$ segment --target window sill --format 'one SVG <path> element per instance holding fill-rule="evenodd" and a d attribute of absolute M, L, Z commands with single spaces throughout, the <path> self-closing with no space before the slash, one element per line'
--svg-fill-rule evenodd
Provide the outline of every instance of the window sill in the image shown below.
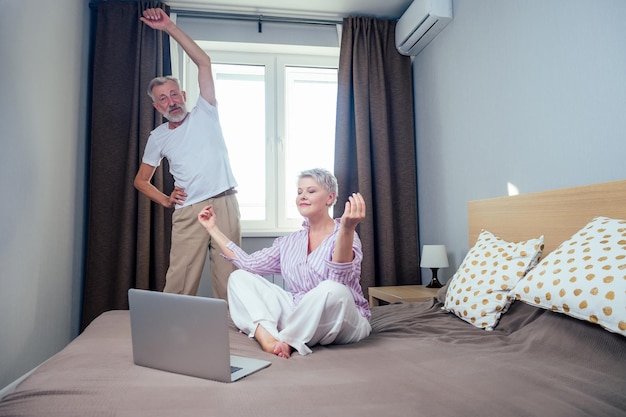
<path fill-rule="evenodd" d="M 251 237 L 256 238 L 266 238 L 264 237 L 274 238 L 289 235 L 297 230 L 278 230 L 274 229 L 272 230 L 242 230 L 242 238 L 247 238 Z"/>

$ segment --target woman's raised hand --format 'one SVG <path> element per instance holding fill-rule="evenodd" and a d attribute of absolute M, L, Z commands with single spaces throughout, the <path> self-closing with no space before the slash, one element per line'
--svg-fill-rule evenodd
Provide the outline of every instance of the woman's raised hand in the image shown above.
<path fill-rule="evenodd" d="M 349 196 L 348 200 L 345 204 L 344 212 L 341 218 L 341 226 L 354 230 L 359 223 L 365 218 L 366 212 L 366 207 L 365 202 L 361 194 L 357 192 Z"/>
<path fill-rule="evenodd" d="M 198 215 L 198 220 L 205 229 L 210 232 L 216 225 L 216 216 L 212 206 L 209 205 L 203 208 L 202 210 Z"/>

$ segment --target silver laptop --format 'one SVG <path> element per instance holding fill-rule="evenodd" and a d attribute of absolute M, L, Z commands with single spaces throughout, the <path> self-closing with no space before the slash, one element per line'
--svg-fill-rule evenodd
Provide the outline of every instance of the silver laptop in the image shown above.
<path fill-rule="evenodd" d="M 226 300 L 134 289 L 128 291 L 130 311 L 132 341 L 134 364 L 176 373 L 224 382 L 233 382 L 270 365 L 269 361 L 230 355 Z"/>

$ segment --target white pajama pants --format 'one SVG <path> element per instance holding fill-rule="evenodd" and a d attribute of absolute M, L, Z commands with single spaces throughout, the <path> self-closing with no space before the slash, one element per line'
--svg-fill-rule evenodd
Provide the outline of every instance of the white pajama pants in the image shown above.
<path fill-rule="evenodd" d="M 231 318 L 237 327 L 252 338 L 258 325 L 262 325 L 275 338 L 290 345 L 302 355 L 311 353 L 311 347 L 317 344 L 348 344 L 362 340 L 370 334 L 371 328 L 369 321 L 361 315 L 348 288 L 342 284 L 332 281 L 324 281 L 304 296 L 298 305 L 294 305 L 291 294 L 260 276 L 241 270 L 235 270 L 228 279 L 228 298 Z"/>

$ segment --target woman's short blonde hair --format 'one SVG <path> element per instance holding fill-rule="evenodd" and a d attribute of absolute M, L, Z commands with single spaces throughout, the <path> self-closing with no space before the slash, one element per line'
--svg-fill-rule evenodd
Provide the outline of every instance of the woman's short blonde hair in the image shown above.
<path fill-rule="evenodd" d="M 336 177 L 332 173 L 325 169 L 321 168 L 313 168 L 301 172 L 298 177 L 298 181 L 306 176 L 311 178 L 325 189 L 329 194 L 334 192 L 334 197 L 333 201 L 331 205 L 334 205 L 337 200 L 338 190 L 338 185 Z"/>

